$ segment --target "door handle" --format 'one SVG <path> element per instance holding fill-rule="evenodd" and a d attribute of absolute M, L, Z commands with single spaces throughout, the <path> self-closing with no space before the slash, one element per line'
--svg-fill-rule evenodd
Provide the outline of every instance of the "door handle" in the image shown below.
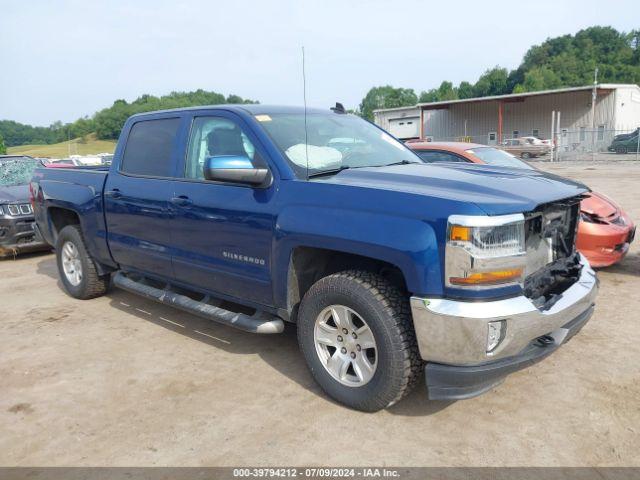
<path fill-rule="evenodd" d="M 104 196 L 116 199 L 122 197 L 122 194 L 119 189 L 115 188 L 114 189 L 104 192 Z"/>
<path fill-rule="evenodd" d="M 186 206 L 192 205 L 192 201 L 189 197 L 182 195 L 180 196 L 174 197 L 170 200 L 172 204 L 179 206 L 185 207 Z"/>

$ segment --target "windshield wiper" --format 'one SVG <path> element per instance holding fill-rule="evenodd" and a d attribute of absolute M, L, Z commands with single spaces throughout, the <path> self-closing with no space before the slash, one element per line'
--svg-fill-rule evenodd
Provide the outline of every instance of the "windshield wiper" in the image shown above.
<path fill-rule="evenodd" d="M 338 168 L 325 170 L 308 174 L 308 178 L 313 178 L 323 176 L 331 175 L 339 173 L 344 170 L 351 168 L 351 167 L 347 165 L 343 165 Z"/>
<path fill-rule="evenodd" d="M 312 178 L 317 177 L 337 174 L 344 170 L 352 168 L 368 168 L 385 167 L 397 165 L 419 164 L 422 162 L 404 160 L 392 163 L 380 165 L 368 165 L 354 166 L 344 165 L 334 169 L 330 169 L 312 173 L 308 175 L 308 178 Z"/>
<path fill-rule="evenodd" d="M 388 164 L 384 165 L 380 165 L 380 167 L 385 167 L 399 165 L 419 164 L 423 162 L 412 161 L 406 160 L 400 160 L 402 161 L 395 162 Z"/>

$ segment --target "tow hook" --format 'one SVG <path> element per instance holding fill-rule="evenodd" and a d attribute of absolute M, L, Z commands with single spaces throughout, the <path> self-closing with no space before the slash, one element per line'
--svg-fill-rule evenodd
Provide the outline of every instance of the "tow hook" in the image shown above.
<path fill-rule="evenodd" d="M 544 335 L 542 336 L 537 338 L 537 342 L 538 342 L 540 346 L 546 347 L 554 344 L 555 340 L 552 336 L 548 335 Z"/>

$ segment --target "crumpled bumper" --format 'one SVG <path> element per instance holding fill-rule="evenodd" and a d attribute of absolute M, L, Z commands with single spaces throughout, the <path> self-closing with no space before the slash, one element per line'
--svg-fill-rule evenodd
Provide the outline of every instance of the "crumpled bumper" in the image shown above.
<path fill-rule="evenodd" d="M 33 251 L 46 249 L 51 247 L 43 239 L 32 217 L 20 217 L 12 218 L 10 217 L 0 218 L 0 258 L 14 255 L 21 252 Z"/>
<path fill-rule="evenodd" d="M 566 290 L 555 304 L 547 310 L 539 310 L 528 298 L 521 296 L 501 300 L 481 302 L 466 302 L 454 300 L 411 297 L 411 304 L 414 326 L 421 355 L 426 362 L 426 375 L 430 399 L 457 399 L 473 397 L 486 391 L 502 381 L 506 375 L 538 361 L 552 352 L 581 328 L 592 315 L 598 288 L 597 277 L 585 258 L 581 255 L 582 270 L 579 280 Z M 506 329 L 498 346 L 492 352 L 487 352 L 488 322 L 505 321 Z M 537 340 L 545 335 L 550 336 L 543 342 Z"/>

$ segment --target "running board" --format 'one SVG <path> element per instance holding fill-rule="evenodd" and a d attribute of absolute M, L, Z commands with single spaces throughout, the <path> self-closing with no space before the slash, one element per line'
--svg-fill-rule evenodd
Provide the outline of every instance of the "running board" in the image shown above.
<path fill-rule="evenodd" d="M 284 329 L 284 322 L 279 318 L 263 312 L 257 312 L 251 316 L 230 311 L 210 304 L 205 301 L 198 301 L 172 291 L 167 287 L 163 289 L 156 288 L 145 283 L 144 278 L 139 281 L 132 279 L 122 272 L 118 272 L 113 278 L 113 282 L 117 287 L 142 296 L 216 322 L 251 333 L 266 334 L 282 333 Z M 209 300 L 206 296 L 204 300 Z"/>

